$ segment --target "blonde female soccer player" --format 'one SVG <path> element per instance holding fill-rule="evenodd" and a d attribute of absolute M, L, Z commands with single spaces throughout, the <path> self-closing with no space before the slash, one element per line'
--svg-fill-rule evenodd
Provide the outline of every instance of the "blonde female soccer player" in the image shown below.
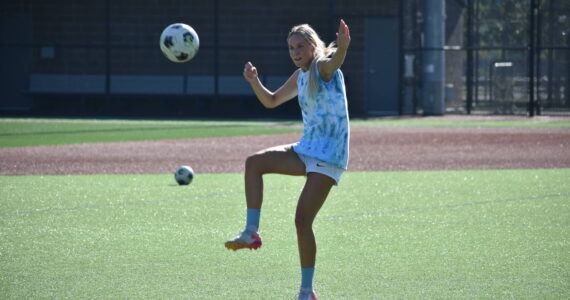
<path fill-rule="evenodd" d="M 254 249 L 261 247 L 262 241 L 258 231 L 263 195 L 263 174 L 274 173 L 301 176 L 306 176 L 306 182 L 299 198 L 296 211 L 295 219 L 301 268 L 301 288 L 298 299 L 316 299 L 312 284 L 315 269 L 316 251 L 316 242 L 312 227 L 313 222 L 319 210 L 324 203 L 332 186 L 339 183 L 341 175 L 347 168 L 349 152 L 349 121 L 344 79 L 340 68 L 344 61 L 350 41 L 349 29 L 344 20 L 340 20 L 335 49 L 333 42 L 327 48 L 313 28 L 306 24 L 296 26 L 291 29 L 287 39 L 290 57 L 298 68 L 282 86 L 274 92 L 265 88 L 259 79 L 257 70 L 250 61 L 245 64 L 243 75 L 250 85 L 261 103 L 268 108 L 274 108 L 297 96 L 302 112 L 304 126 L 303 135 L 298 143 L 278 146 L 263 150 L 247 158 L 245 165 L 245 190 L 247 206 L 246 229 L 238 236 L 224 244 L 229 249 L 236 250 L 245 248 Z"/>

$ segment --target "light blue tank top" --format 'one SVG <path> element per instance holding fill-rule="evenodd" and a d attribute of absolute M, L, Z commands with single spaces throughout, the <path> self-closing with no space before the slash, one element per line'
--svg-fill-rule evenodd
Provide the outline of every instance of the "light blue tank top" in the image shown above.
<path fill-rule="evenodd" d="M 300 141 L 292 146 L 295 152 L 318 159 L 343 169 L 347 169 L 349 154 L 349 119 L 348 114 L 346 92 L 343 75 L 340 69 L 336 70 L 331 80 L 325 83 L 320 76 L 317 65 L 314 69 L 317 76 L 318 90 L 313 97 L 309 97 L 308 93 L 309 71 L 304 72 L 300 72 L 297 80 L 298 90 L 298 99 L 301 109 L 304 126 L 303 135 Z"/>

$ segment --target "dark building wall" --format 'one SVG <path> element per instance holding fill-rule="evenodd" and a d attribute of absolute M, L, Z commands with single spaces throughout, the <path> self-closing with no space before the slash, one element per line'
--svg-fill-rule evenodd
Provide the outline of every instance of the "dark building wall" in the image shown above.
<path fill-rule="evenodd" d="M 102 74 L 106 74 L 108 65 L 110 74 L 161 75 L 203 75 L 240 76 L 245 62 L 251 61 L 258 67 L 260 75 L 288 76 L 295 70 L 287 52 L 286 37 L 291 26 L 302 23 L 310 23 L 327 43 L 334 40 L 340 17 L 346 20 L 351 30 L 352 41 L 346 61 L 342 68 L 346 78 L 351 113 L 362 113 L 364 97 L 364 23 L 367 16 L 398 16 L 398 1 L 355 0 L 271 1 L 241 1 L 229 0 L 207 1 L 155 0 L 90 1 L 84 0 L 3 0 L 0 5 L 0 16 L 14 14 L 28 14 L 32 16 L 33 55 L 31 73 Z M 187 23 L 194 27 L 200 36 L 201 48 L 196 58 L 186 64 L 177 64 L 167 61 L 160 52 L 158 45 L 159 36 L 164 27 L 175 22 Z M 110 61 L 106 63 L 107 41 L 111 42 Z M 216 44 L 218 58 L 216 62 Z"/>

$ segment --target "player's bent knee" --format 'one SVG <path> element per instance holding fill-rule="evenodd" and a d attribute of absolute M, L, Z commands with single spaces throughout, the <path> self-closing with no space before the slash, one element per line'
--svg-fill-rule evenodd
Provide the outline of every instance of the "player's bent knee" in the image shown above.
<path fill-rule="evenodd" d="M 260 172 L 260 166 L 259 159 L 258 155 L 255 154 L 248 157 L 247 158 L 245 162 L 245 166 L 246 172 Z"/>
<path fill-rule="evenodd" d="M 311 230 L 312 226 L 312 221 L 308 219 L 302 215 L 296 215 L 295 218 L 295 225 L 298 232 L 306 231 L 307 230 Z"/>

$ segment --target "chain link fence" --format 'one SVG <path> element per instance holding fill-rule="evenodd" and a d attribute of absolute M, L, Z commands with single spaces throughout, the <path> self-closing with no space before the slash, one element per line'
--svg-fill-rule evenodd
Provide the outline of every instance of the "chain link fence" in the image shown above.
<path fill-rule="evenodd" d="M 445 12 L 445 46 L 439 50 L 444 52 L 445 62 L 445 101 L 446 113 L 477 114 L 552 115 L 570 115 L 570 1 L 557 0 L 447 0 Z M 424 18 L 421 0 L 402 0 L 402 41 L 404 60 L 403 84 L 402 93 L 404 112 L 422 113 L 421 91 L 422 87 L 422 52 L 434 50 L 424 48 L 423 32 Z"/>

